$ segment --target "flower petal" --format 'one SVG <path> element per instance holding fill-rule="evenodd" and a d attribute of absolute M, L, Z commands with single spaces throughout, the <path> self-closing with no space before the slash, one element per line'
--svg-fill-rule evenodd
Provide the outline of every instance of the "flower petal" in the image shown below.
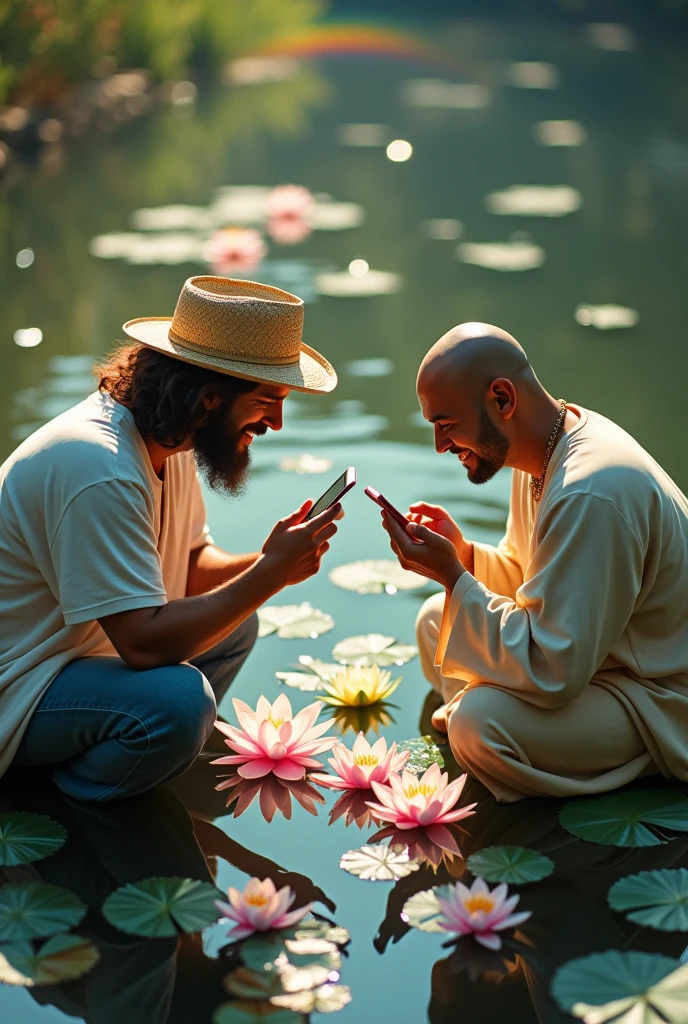
<path fill-rule="evenodd" d="M 239 767 L 238 774 L 247 779 L 258 778 L 266 775 L 273 770 L 275 763 L 271 758 L 265 757 L 252 760 Z"/>

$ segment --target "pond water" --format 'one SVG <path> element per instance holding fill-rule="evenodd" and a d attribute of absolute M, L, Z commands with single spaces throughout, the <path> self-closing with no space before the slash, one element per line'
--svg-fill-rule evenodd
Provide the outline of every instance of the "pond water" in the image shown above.
<path fill-rule="evenodd" d="M 200 89 L 197 102 L 162 108 L 107 135 L 92 135 L 27 171 L 2 198 L 4 372 L 0 381 L 0 447 L 3 459 L 32 429 L 89 393 L 91 362 L 108 350 L 127 318 L 171 313 L 184 278 L 203 271 L 202 246 L 210 229 L 260 226 L 265 190 L 288 182 L 306 186 L 316 197 L 315 231 L 292 245 L 264 236 L 268 254 L 248 276 L 280 285 L 306 297 L 306 341 L 325 352 L 341 375 L 334 395 L 288 399 L 283 433 L 256 440 L 251 489 L 232 504 L 207 494 L 209 520 L 216 542 L 236 552 L 256 549 L 276 519 L 320 492 L 348 465 L 400 506 L 420 498 L 445 504 L 474 539 L 498 541 L 506 519 L 509 481 L 505 472 L 480 489 L 468 484 L 459 465 L 436 455 L 414 398 L 415 372 L 423 353 L 450 325 L 486 319 L 519 337 L 549 391 L 608 415 L 639 439 L 686 490 L 685 443 L 688 409 L 675 382 L 686 380 L 688 354 L 683 335 L 688 303 L 684 282 L 688 141 L 682 116 L 688 79 L 683 53 L 671 40 L 625 37 L 627 48 L 604 49 L 605 32 L 540 25 L 454 22 L 432 27 L 422 45 L 380 25 L 386 57 L 348 53 L 282 65 L 282 80 Z M 399 915 L 408 895 L 469 874 L 463 860 L 419 870 L 396 882 L 363 881 L 339 869 L 340 855 L 365 844 L 373 829 L 328 822 L 331 793 L 313 816 L 294 798 L 292 816 L 263 820 L 257 799 L 235 818 L 206 758 L 173 789 L 109 807 L 76 806 L 36 779 L 23 791 L 4 786 L 3 806 L 47 813 L 67 827 L 69 841 L 59 853 L 8 875 L 41 879 L 77 892 L 91 909 L 82 930 L 96 940 L 103 960 L 91 975 L 59 987 L 0 988 L 0 1017 L 6 1021 L 205 1022 L 227 997 L 217 928 L 201 940 L 136 939 L 105 924 L 97 909 L 116 886 L 157 875 L 208 879 L 208 865 L 222 890 L 255 875 L 282 878 L 352 936 L 340 974 L 352 997 L 336 1020 L 417 1022 L 565 1020 L 547 992 L 555 967 L 585 953 L 613 948 L 681 955 L 686 937 L 639 927 L 607 907 L 606 892 L 616 879 L 639 871 L 688 865 L 687 839 L 636 850 L 585 843 L 561 828 L 555 802 L 537 800 L 500 808 L 475 786 L 479 806 L 459 842 L 464 854 L 499 844 L 531 847 L 553 858 L 553 875 L 518 890 L 531 918 L 522 928 L 519 948 L 495 956 L 466 939 L 458 957 L 442 947 L 443 936 L 408 928 Z M 336 641 L 372 631 L 412 644 L 415 617 L 426 590 L 364 596 L 334 587 L 326 573 L 338 564 L 389 555 L 375 509 L 359 487 L 346 500 L 346 518 L 318 577 L 281 596 L 279 603 L 307 601 L 333 616 L 335 628 L 314 640 L 261 639 L 230 693 L 255 706 L 258 695 L 281 692 L 276 676 L 306 655 L 329 661 Z M 428 734 L 432 704 L 416 658 L 394 672 L 404 677 L 383 718 L 349 719 L 348 743 L 359 725 L 393 740 Z M 327 471 L 313 475 L 282 470 L 280 462 L 306 454 L 327 461 Z M 410 160 L 389 159 L 386 147 L 396 139 L 411 143 Z M 289 689 L 293 708 L 306 707 L 313 695 Z M 29 247 L 36 256 L 30 267 L 18 267 L 16 254 Z M 233 721 L 229 698 L 220 711 Z"/>

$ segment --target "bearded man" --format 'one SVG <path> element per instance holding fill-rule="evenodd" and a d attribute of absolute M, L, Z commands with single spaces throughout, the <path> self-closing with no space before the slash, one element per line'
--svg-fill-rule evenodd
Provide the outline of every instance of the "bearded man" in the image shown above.
<path fill-rule="evenodd" d="M 488 324 L 465 323 L 448 332 L 427 354 L 418 373 L 417 390 L 423 414 L 434 425 L 436 451 L 457 455 L 474 484 L 486 482 L 504 465 L 513 469 L 507 533 L 498 547 L 468 541 L 444 508 L 420 502 L 410 507 L 410 536 L 383 512 L 383 520 L 401 564 L 438 581 L 446 591 L 427 600 L 416 622 L 423 671 L 445 702 L 432 721 L 447 732 L 456 759 L 504 802 L 537 795 L 564 797 L 605 792 L 651 772 L 688 780 L 688 499 L 654 460 L 632 437 L 602 415 L 553 398 L 540 384 L 521 346 L 509 333 Z"/>
<path fill-rule="evenodd" d="M 98 391 L 30 436 L 0 468 L 0 768 L 50 765 L 59 789 L 77 799 L 103 801 L 139 793 L 186 770 L 213 729 L 217 703 L 250 651 L 257 634 L 257 608 L 280 591 L 315 574 L 336 528 L 339 504 L 306 522 L 310 502 L 277 523 L 258 554 L 227 554 L 215 546 L 208 530 L 196 465 L 212 488 L 237 495 L 246 479 L 253 436 L 282 428 L 282 405 L 291 390 L 326 394 L 336 386 L 336 375 L 328 360 L 302 343 L 303 301 L 292 294 L 260 284 L 201 276 L 186 281 L 173 317 L 135 319 L 123 326 L 132 341 L 98 368 Z"/>

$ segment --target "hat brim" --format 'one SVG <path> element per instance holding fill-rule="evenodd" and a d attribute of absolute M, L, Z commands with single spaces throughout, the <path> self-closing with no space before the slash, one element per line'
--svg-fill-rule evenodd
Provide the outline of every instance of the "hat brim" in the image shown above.
<path fill-rule="evenodd" d="M 129 321 L 122 326 L 128 337 L 146 346 L 160 351 L 169 356 L 192 364 L 209 368 L 230 375 L 253 381 L 283 385 L 298 391 L 316 393 L 329 393 L 337 386 L 337 375 L 333 367 L 320 353 L 302 343 L 298 362 L 282 365 L 269 365 L 229 359 L 199 352 L 183 345 L 169 336 L 172 317 L 160 318 L 140 318 Z"/>

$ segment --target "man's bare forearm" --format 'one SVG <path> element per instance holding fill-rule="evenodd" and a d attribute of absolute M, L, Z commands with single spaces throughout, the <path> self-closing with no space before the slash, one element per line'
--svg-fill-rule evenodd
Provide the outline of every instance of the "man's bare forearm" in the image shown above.
<path fill-rule="evenodd" d="M 204 594 L 235 578 L 253 565 L 259 557 L 259 553 L 241 554 L 231 554 L 209 543 L 191 551 L 189 557 L 186 594 L 187 597 Z"/>
<path fill-rule="evenodd" d="M 172 601 L 160 607 L 121 613 L 101 619 L 101 624 L 118 652 L 131 667 L 141 670 L 187 661 L 201 654 L 222 640 L 239 626 L 267 600 L 281 589 L 281 584 L 276 580 L 269 561 L 259 555 L 253 565 L 232 579 L 208 593 Z"/>

